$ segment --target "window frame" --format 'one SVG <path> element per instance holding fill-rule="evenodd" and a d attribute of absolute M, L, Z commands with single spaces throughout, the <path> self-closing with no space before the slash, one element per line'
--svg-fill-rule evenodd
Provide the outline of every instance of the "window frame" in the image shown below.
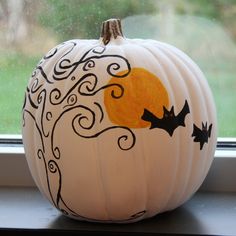
<path fill-rule="evenodd" d="M 36 186 L 30 172 L 25 156 L 23 144 L 21 135 L 0 135 L 0 186 L 13 186 L 32 187 L 36 187 Z M 215 154 L 214 159 L 208 174 L 204 181 L 199 190 L 201 191 L 226 192 L 236 192 L 236 185 L 234 181 L 236 178 L 236 138 L 217 138 L 217 148 Z"/>
<path fill-rule="evenodd" d="M 0 186 L 35 186 L 34 182 L 29 171 L 24 152 L 23 144 L 21 135 L 0 135 Z M 201 188 L 202 189 L 208 191 L 236 191 L 236 184 L 234 187 L 233 180 L 236 176 L 233 170 L 234 164 L 236 168 L 236 137 L 231 138 L 217 138 L 217 147 L 214 158 L 213 163 L 209 172 Z M 168 14 L 168 12 L 163 8 L 163 14 Z"/>

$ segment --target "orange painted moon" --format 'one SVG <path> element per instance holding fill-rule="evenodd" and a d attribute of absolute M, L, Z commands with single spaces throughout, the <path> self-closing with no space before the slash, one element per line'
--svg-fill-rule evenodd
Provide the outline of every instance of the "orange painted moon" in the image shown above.
<path fill-rule="evenodd" d="M 168 107 L 169 101 L 168 94 L 164 86 L 159 78 L 145 69 L 141 68 L 132 68 L 130 72 L 126 77 L 122 78 L 112 77 L 107 85 L 118 84 L 123 87 L 124 90 L 122 96 L 117 98 L 112 97 L 112 93 L 119 93 L 121 89 L 117 86 L 110 86 L 104 90 L 104 102 L 109 119 L 114 123 L 121 126 L 125 126 L 131 128 L 144 128 L 150 126 L 150 123 L 141 119 L 145 108 L 150 111 L 160 119 L 163 115 L 163 106 Z M 117 75 L 126 73 L 123 71 L 117 74 Z"/>

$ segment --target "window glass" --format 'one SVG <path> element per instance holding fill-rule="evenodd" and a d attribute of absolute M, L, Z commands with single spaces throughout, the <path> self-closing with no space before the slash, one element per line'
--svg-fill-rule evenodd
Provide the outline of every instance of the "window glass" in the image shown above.
<path fill-rule="evenodd" d="M 24 92 L 29 79 L 34 68 L 42 56 L 54 46 L 63 41 L 75 38 L 97 39 L 100 34 L 101 22 L 109 18 L 122 18 L 123 32 L 127 38 L 149 38 L 169 43 L 179 48 L 188 54 L 200 67 L 206 76 L 213 93 L 216 102 L 220 137 L 236 137 L 236 98 L 235 94 L 236 88 L 236 0 L 217 0 L 213 1 L 203 0 L 194 1 L 182 0 L 105 0 L 49 0 L 45 1 L 23 0 L 0 0 L 0 134 L 21 134 L 21 110 L 24 98 Z"/>

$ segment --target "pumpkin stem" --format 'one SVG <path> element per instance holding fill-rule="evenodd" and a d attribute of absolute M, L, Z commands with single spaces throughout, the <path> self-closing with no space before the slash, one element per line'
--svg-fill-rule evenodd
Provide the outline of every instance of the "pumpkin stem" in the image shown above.
<path fill-rule="evenodd" d="M 111 38 L 112 38 L 116 39 L 118 35 L 119 36 L 123 37 L 123 35 L 121 27 L 121 20 L 119 19 L 110 19 L 108 20 L 103 22 L 102 24 L 102 28 L 101 35 L 103 43 L 106 45 L 110 42 Z"/>

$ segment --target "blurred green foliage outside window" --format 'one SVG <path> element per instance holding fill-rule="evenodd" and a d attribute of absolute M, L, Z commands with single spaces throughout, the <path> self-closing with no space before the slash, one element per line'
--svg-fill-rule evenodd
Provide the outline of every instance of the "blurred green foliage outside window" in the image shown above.
<path fill-rule="evenodd" d="M 35 66 L 42 56 L 53 47 L 63 41 L 75 38 L 82 38 L 95 39 L 100 37 L 101 22 L 109 18 L 118 18 L 122 19 L 123 30 L 126 37 L 131 38 L 149 38 L 169 43 L 184 51 L 197 62 L 205 74 L 212 89 L 217 106 L 220 137 L 236 137 L 236 98 L 235 94 L 236 84 L 236 0 L 216 0 L 212 1 L 204 0 L 189 1 L 185 0 L 85 0 L 0 0 L 0 134 L 21 134 L 21 111 L 26 85 Z"/>

